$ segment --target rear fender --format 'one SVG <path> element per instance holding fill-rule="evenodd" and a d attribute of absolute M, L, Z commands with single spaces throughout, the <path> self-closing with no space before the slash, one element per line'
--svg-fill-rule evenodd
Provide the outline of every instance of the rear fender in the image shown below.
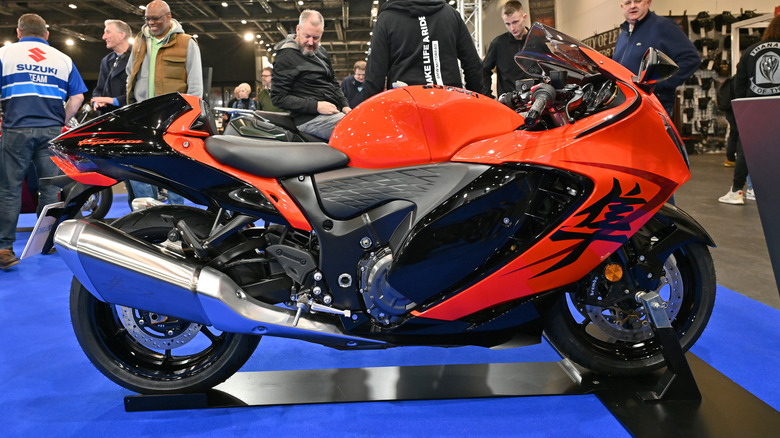
<path fill-rule="evenodd" d="M 84 184 L 73 180 L 66 175 L 60 175 L 49 178 L 42 178 L 40 183 L 44 185 L 48 184 L 57 186 L 62 188 L 61 195 L 61 199 L 64 204 L 63 207 L 49 209 L 46 215 L 56 218 L 54 222 L 43 246 L 41 253 L 46 254 L 53 248 L 53 239 L 56 229 L 63 221 L 77 217 L 90 196 L 106 188 L 105 186 Z"/>

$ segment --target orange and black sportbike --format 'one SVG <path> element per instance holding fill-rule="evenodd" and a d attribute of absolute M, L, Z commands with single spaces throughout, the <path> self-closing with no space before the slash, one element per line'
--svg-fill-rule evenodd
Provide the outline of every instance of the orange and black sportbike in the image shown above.
<path fill-rule="evenodd" d="M 115 382 L 138 393 L 198 392 L 219 384 L 242 367 L 264 335 L 299 339 L 340 349 L 370 349 L 409 346 L 496 346 L 539 343 L 543 333 L 562 355 L 597 373 L 628 375 L 647 373 L 664 365 L 662 350 L 638 294 L 656 292 L 684 350 L 690 347 L 704 330 L 714 304 L 716 284 L 708 233 L 685 212 L 665 202 L 690 176 L 684 144 L 651 91 L 653 82 L 669 77 L 677 68 L 666 56 L 650 48 L 637 77 L 613 61 L 554 29 L 535 23 L 516 61 L 535 80 L 518 83 L 518 90 L 497 101 L 456 87 L 414 86 L 386 91 L 362 103 L 338 124 L 329 143 L 294 143 L 217 135 L 206 103 L 192 96 L 170 94 L 116 110 L 61 135 L 51 143 L 60 166 L 71 177 L 98 189 L 125 179 L 145 181 L 185 195 L 193 205 L 163 205 L 132 212 L 109 225 L 95 220 L 56 217 L 54 245 L 75 276 L 71 290 L 71 319 L 79 342 L 94 366 Z"/>

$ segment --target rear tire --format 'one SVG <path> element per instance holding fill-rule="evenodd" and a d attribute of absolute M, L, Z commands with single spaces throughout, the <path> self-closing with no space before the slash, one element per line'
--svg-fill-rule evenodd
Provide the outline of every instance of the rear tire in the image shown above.
<path fill-rule="evenodd" d="M 550 310 L 545 327 L 545 333 L 548 339 L 564 356 L 589 369 L 602 374 L 621 376 L 645 374 L 665 365 L 661 346 L 654 337 L 647 322 L 648 316 L 637 302 L 633 310 L 624 308 L 587 306 L 578 303 L 587 289 L 581 286 L 579 290 L 562 294 Z M 708 248 L 700 243 L 689 243 L 678 248 L 667 260 L 664 266 L 666 281 L 657 292 L 668 305 L 667 313 L 680 341 L 683 351 L 687 351 L 701 335 L 713 310 L 716 288 L 714 265 Z"/>
<path fill-rule="evenodd" d="M 194 392 L 204 391 L 224 381 L 240 369 L 253 353 L 260 340 L 259 336 L 221 332 L 212 328 L 171 316 L 162 315 L 99 301 L 74 277 L 72 284 L 70 302 L 72 322 L 77 339 L 88 358 L 99 371 L 116 383 L 135 392 L 147 394 Z M 145 241 L 162 242 L 173 224 L 161 218 L 162 214 L 184 221 L 197 233 L 207 235 L 215 217 L 206 211 L 186 206 L 162 206 L 131 213 L 113 222 L 113 226 Z"/>
<path fill-rule="evenodd" d="M 113 199 L 113 191 L 112 187 L 108 187 L 91 195 L 84 204 L 79 212 L 78 217 L 89 219 L 104 219 L 108 213 L 112 205 Z"/>

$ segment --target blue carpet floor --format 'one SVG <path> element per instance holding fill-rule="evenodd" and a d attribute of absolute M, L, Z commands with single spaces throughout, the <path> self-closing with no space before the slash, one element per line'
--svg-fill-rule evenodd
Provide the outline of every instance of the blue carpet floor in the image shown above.
<path fill-rule="evenodd" d="M 57 254 L 26 259 L 14 269 L 0 272 L 0 326 L 4 337 L 0 363 L 0 420 L 6 436 L 28 436 L 167 435 L 192 437 L 231 436 L 293 436 L 342 437 L 383 435 L 397 437 L 508 436 L 541 437 L 570 435 L 579 437 L 630 436 L 595 396 L 561 396 L 423 401 L 354 403 L 153 412 L 124 412 L 123 397 L 133 394 L 106 379 L 89 363 L 76 342 L 69 319 L 68 298 L 71 275 Z M 692 352 L 774 408 L 780 410 L 780 379 L 775 377 L 780 347 L 779 311 L 721 287 L 710 325 Z M 405 348 L 347 353 L 293 340 L 265 338 L 242 371 L 347 368 L 381 366 L 553 361 L 560 359 L 548 344 L 523 348 L 494 351 L 480 348 Z M 30 233 L 19 232 L 15 250 L 19 255 Z M 127 208 L 121 197 L 117 209 Z M 34 222 L 34 218 L 22 217 L 20 228 L 24 221 Z"/>

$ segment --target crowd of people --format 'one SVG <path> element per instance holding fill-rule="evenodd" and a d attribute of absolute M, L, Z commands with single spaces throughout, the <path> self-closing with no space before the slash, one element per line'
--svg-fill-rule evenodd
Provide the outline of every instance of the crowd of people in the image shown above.
<path fill-rule="evenodd" d="M 228 108 L 288 113 L 300 131 L 327 141 L 340 120 L 363 101 L 384 90 L 407 85 L 441 85 L 461 87 L 493 97 L 492 86 L 495 72 L 497 95 L 515 90 L 516 82 L 528 76 L 514 63 L 514 54 L 521 50 L 528 33 L 528 16 L 519 0 L 509 0 L 500 11 L 507 30 L 491 41 L 485 57 L 481 60 L 463 18 L 443 0 L 388 0 L 382 5 L 371 39 L 371 49 L 367 61 L 356 61 L 352 74 L 338 82 L 328 53 L 321 44 L 326 20 L 317 10 L 303 10 L 294 33 L 276 45 L 274 66 L 262 69 L 261 84 L 252 98 L 252 88 L 247 82 L 236 86 Z M 30 166 L 34 166 L 40 177 L 54 176 L 60 171 L 49 159 L 48 141 L 57 135 L 83 102 L 87 89 L 76 67 L 68 56 L 49 45 L 45 21 L 37 14 L 25 14 L 18 20 L 17 43 L 0 48 L 0 69 L 3 78 L 2 107 L 4 113 L 0 149 L 3 171 L 0 181 L 0 269 L 7 269 L 19 262 L 12 250 L 20 207 L 22 182 Z M 106 20 L 103 38 L 110 52 L 101 61 L 99 79 L 90 102 L 101 113 L 174 91 L 202 97 L 204 90 L 200 50 L 196 40 L 185 32 L 165 1 L 153 0 L 145 9 L 144 23 L 132 46 L 129 41 L 133 31 L 123 20 Z M 701 62 L 696 48 L 675 23 L 650 11 L 652 0 L 623 0 L 620 4 L 625 18 L 615 50 L 614 59 L 636 73 L 645 49 L 652 46 L 669 55 L 681 68 L 675 76 L 656 85 L 655 94 L 671 117 L 674 107 L 675 88 L 695 72 Z M 756 82 L 757 56 L 780 56 L 775 44 L 761 43 L 740 61 L 735 84 L 735 97 L 767 95 L 768 89 L 779 90 L 772 79 Z M 40 64 L 49 67 L 39 83 L 19 83 L 12 61 L 27 56 L 33 50 L 40 54 Z M 740 205 L 747 167 L 739 147 L 732 189 L 719 202 Z M 129 196 L 157 197 L 157 188 L 144 182 L 130 181 Z M 40 206 L 56 200 L 56 189 L 43 185 L 40 195 Z M 780 34 L 774 20 L 764 40 L 778 41 Z M 55 94 L 43 85 L 48 77 L 59 86 Z M 170 192 L 169 202 L 182 203 L 182 197 Z M 222 121 L 229 122 L 229 112 Z"/>

